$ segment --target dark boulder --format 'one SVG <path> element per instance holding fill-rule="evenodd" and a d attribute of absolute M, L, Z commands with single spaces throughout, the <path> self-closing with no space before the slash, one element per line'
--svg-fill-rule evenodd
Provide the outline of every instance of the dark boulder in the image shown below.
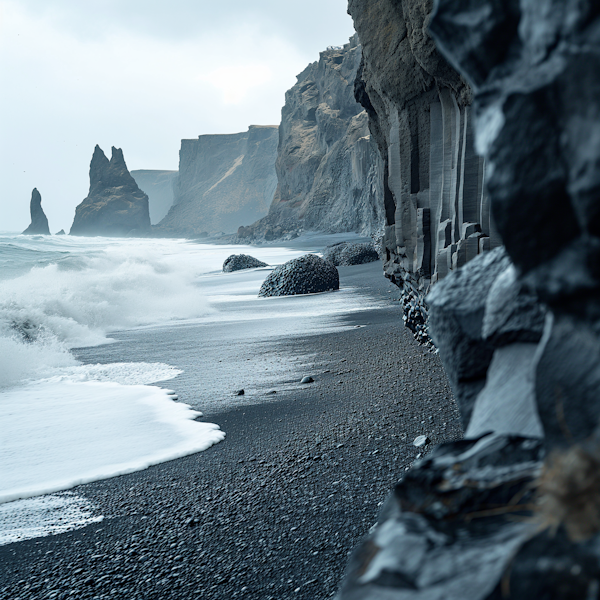
<path fill-rule="evenodd" d="M 34 188 L 31 195 L 30 207 L 31 223 L 27 229 L 22 233 L 25 235 L 50 235 L 50 232 L 47 218 L 41 206 L 41 196 L 36 187 Z"/>
<path fill-rule="evenodd" d="M 223 262 L 223 272 L 232 272 L 242 270 L 269 266 L 267 264 L 251 256 L 243 254 L 239 254 L 235 255 L 231 255 Z"/>
<path fill-rule="evenodd" d="M 109 162 L 100 147 L 96 145 L 90 166 L 90 188 L 88 196 L 77 207 L 74 221 L 70 231 L 70 235 L 139 236 L 149 235 L 151 230 L 148 197 L 139 187 L 127 169 L 121 149 L 112 148 L 112 156 Z"/>
<path fill-rule="evenodd" d="M 359 243 L 341 242 L 327 247 L 323 253 L 323 258 L 329 261 L 336 266 L 348 266 L 364 264 L 379 260 L 379 256 L 372 243 Z"/>
<path fill-rule="evenodd" d="M 336 267 L 329 262 L 313 254 L 308 254 L 292 260 L 275 268 L 262 284 L 259 293 L 260 297 L 280 296 L 315 293 L 335 290 L 339 289 L 339 275 Z"/>

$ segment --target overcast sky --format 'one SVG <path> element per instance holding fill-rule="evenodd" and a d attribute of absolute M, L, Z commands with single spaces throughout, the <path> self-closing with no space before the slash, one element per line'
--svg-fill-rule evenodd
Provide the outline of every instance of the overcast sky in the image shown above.
<path fill-rule="evenodd" d="M 88 169 L 94 147 L 98 143 L 110 158 L 110 146 L 122 147 L 129 169 L 177 169 L 180 140 L 208 133 L 232 133 L 246 130 L 249 124 L 278 124 L 286 90 L 296 82 L 296 76 L 329 45 L 343 45 L 353 33 L 352 22 L 346 12 L 347 0 L 306 0 L 297 3 L 284 0 L 169 0 L 105 0 L 94 2 L 75 0 L 0 0 L 0 231 L 19 231 L 28 227 L 31 189 L 38 187 L 52 232 L 71 227 L 76 205 L 87 195 L 89 184 Z"/>

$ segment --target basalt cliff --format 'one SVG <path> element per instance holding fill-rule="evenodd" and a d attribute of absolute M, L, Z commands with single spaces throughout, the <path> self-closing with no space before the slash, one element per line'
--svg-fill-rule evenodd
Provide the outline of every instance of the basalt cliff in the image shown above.
<path fill-rule="evenodd" d="M 240 240 L 275 239 L 304 230 L 316 230 L 334 233 L 351 231 L 369 235 L 383 225 L 383 164 L 369 130 L 367 113 L 354 97 L 354 82 L 361 63 L 361 48 L 355 35 L 344 47 L 332 47 L 321 53 L 318 61 L 311 64 L 297 77 L 297 82 L 286 94 L 279 131 L 279 142 L 276 165 L 277 187 L 267 216 L 251 226 L 240 228 L 238 235 Z"/>
<path fill-rule="evenodd" d="M 193 237 L 204 234 L 233 233 L 241 226 L 250 224 L 267 213 L 276 187 L 275 161 L 277 156 L 278 130 L 277 126 L 250 126 L 249 131 L 237 134 L 201 135 L 198 139 L 182 140 L 180 153 L 179 174 L 174 187 L 175 195 L 172 207 L 154 230 L 160 235 L 177 235 Z"/>
<path fill-rule="evenodd" d="M 96 145 L 90 165 L 90 189 L 87 197 L 77 206 L 74 221 L 70 231 L 70 235 L 97 236 L 122 236 L 135 235 L 142 236 L 150 234 L 150 222 L 148 196 L 140 190 L 127 168 L 121 149 L 113 148 L 110 162 L 102 150 Z"/>
<path fill-rule="evenodd" d="M 384 505 L 375 526 L 351 557 L 339 600 L 511 600 L 600 598 L 600 202 L 600 7 L 587 0 L 523 0 L 504 2 L 489 0 L 350 0 L 349 9 L 363 45 L 363 62 L 356 88 L 385 162 L 386 275 L 404 289 L 408 321 L 417 315 L 437 347 L 461 413 L 466 439 L 434 447 L 406 473 Z"/>
<path fill-rule="evenodd" d="M 48 220 L 41 205 L 41 196 L 37 188 L 33 188 L 30 204 L 30 208 L 31 222 L 27 229 L 22 233 L 25 235 L 32 235 L 36 234 L 45 235 L 50 235 Z"/>

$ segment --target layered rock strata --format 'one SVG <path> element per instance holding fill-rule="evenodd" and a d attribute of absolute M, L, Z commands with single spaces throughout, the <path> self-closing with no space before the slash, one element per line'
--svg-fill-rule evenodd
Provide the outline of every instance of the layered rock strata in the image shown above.
<path fill-rule="evenodd" d="M 355 35 L 344 47 L 332 47 L 321 53 L 319 61 L 311 64 L 297 77 L 297 82 L 286 94 L 279 131 L 279 145 L 276 164 L 277 188 L 267 217 L 249 227 L 240 229 L 238 234 L 241 239 L 264 238 L 271 240 L 303 229 L 330 232 L 357 232 L 368 236 L 383 224 L 383 165 L 369 131 L 367 113 L 354 97 L 353 87 L 361 59 L 361 48 Z"/>
<path fill-rule="evenodd" d="M 599 598 L 600 571 L 600 283 L 600 241 L 598 192 L 600 187 L 600 12 L 594 2 L 521 0 L 517 2 L 438 0 L 430 28 L 440 47 L 468 81 L 474 94 L 473 125 L 478 149 L 486 159 L 486 177 L 492 212 L 506 247 L 478 257 L 436 285 L 428 297 L 429 325 L 461 410 L 466 441 L 441 446 L 412 469 L 386 505 L 375 528 L 354 555 L 340 598 L 390 599 L 500 600 Z M 423 4 L 402 2 L 417 11 Z"/>
<path fill-rule="evenodd" d="M 241 226 L 248 225 L 267 214 L 277 185 L 275 169 L 278 140 L 278 127 L 252 125 L 247 132 L 221 135 L 202 135 L 196 140 L 182 140 L 180 153 L 179 174 L 175 187 L 175 196 L 173 204 L 168 213 L 155 229 L 159 234 L 188 236 L 193 237 L 205 233 L 233 233 Z"/>
<path fill-rule="evenodd" d="M 41 196 L 37 188 L 33 188 L 30 204 L 30 208 L 31 222 L 27 229 L 22 233 L 25 235 L 32 235 L 36 234 L 45 235 L 50 235 L 48 220 L 41 206 Z"/>
<path fill-rule="evenodd" d="M 177 183 L 178 171 L 160 170 L 132 170 L 131 174 L 139 187 L 149 197 L 149 212 L 152 225 L 158 224 L 165 217 L 172 205 L 174 200 L 174 189 Z"/>
<path fill-rule="evenodd" d="M 475 149 L 470 86 L 439 53 L 427 31 L 433 0 L 375 0 L 368 3 L 361 0 L 349 0 L 349 10 L 362 43 L 363 57 L 356 81 L 355 95 L 368 112 L 371 132 L 379 147 L 384 164 L 385 230 L 383 244 L 385 275 L 403 289 L 407 304 L 425 315 L 423 324 L 405 312 L 405 318 L 417 335 L 427 338 L 424 325 L 427 311 L 423 298 L 430 286 L 478 255 L 502 244 L 490 216 L 490 206 L 485 186 L 484 162 Z"/>
<path fill-rule="evenodd" d="M 150 234 L 150 222 L 148 196 L 140 190 L 127 168 L 122 150 L 113 147 L 110 162 L 100 148 L 96 145 L 90 165 L 90 189 L 87 197 L 77 206 L 74 221 L 70 231 L 70 235 L 97 236 L 124 236 L 135 235 L 142 236 Z"/>

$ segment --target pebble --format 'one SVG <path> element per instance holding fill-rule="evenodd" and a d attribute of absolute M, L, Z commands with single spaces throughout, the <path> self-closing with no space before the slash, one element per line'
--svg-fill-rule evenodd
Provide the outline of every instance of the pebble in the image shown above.
<path fill-rule="evenodd" d="M 302 384 L 306 384 L 314 382 L 314 379 L 310 376 L 304 376 L 300 382 Z"/>
<path fill-rule="evenodd" d="M 428 437 L 424 435 L 420 435 L 422 436 L 418 436 L 413 442 L 413 445 L 418 448 L 423 447 L 429 443 L 430 441 Z"/>
<path fill-rule="evenodd" d="M 245 395 L 245 391 L 244 389 L 240 389 L 235 392 L 235 395 L 240 396 Z"/>

